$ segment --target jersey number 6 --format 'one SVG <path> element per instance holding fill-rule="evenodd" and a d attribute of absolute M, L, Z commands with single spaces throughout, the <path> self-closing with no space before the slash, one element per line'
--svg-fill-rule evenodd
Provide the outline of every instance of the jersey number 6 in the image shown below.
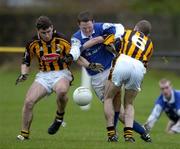
<path fill-rule="evenodd" d="M 134 43 L 136 46 L 137 47 L 143 51 L 145 50 L 145 46 L 147 41 L 141 37 L 137 36 L 138 35 L 133 35 L 132 38 L 133 45 Z"/>

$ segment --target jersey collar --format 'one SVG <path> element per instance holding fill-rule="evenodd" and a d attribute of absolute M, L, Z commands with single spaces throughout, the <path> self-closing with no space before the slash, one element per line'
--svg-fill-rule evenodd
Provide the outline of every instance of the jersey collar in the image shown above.
<path fill-rule="evenodd" d="M 171 104 L 175 102 L 174 93 L 173 89 L 171 92 L 171 99 L 168 101 L 165 97 L 164 95 L 163 97 L 163 101 Z"/>
<path fill-rule="evenodd" d="M 85 34 L 81 31 L 81 35 L 82 39 L 91 38 L 92 38 L 92 35 L 90 36 L 83 35 Z M 96 33 L 95 32 L 94 28 L 92 34 Z"/>

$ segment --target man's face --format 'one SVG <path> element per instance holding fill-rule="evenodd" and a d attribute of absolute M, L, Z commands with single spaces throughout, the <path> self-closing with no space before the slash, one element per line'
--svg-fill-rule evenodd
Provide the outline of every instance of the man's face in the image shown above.
<path fill-rule="evenodd" d="M 93 31 L 93 21 L 89 21 L 87 22 L 80 22 L 79 25 L 80 30 L 82 31 L 85 36 L 87 36 L 87 37 L 92 35 Z"/>
<path fill-rule="evenodd" d="M 165 98 L 170 100 L 171 96 L 171 92 L 172 88 L 169 82 L 165 82 L 167 83 L 160 83 L 160 88 L 162 93 L 165 97 Z"/>
<path fill-rule="evenodd" d="M 43 29 L 39 29 L 38 32 L 38 33 L 41 38 L 42 39 L 47 42 L 51 40 L 52 39 L 53 31 L 53 27 L 52 26 L 44 30 Z"/>

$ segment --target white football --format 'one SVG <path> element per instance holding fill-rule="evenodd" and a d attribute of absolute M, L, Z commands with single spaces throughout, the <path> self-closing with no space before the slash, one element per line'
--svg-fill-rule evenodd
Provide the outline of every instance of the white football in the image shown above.
<path fill-rule="evenodd" d="M 92 93 L 90 89 L 86 87 L 81 86 L 79 87 L 75 90 L 73 94 L 73 98 L 74 102 L 80 106 L 84 106 L 89 104 L 91 102 L 92 98 Z"/>

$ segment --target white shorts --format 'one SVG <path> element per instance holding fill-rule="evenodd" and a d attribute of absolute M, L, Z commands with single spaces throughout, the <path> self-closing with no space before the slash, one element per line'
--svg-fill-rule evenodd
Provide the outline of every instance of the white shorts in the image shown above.
<path fill-rule="evenodd" d="M 108 78 L 110 71 L 110 69 L 108 69 L 104 71 L 95 75 L 91 76 L 91 83 L 94 90 L 96 94 L 101 101 L 103 101 L 104 95 L 105 83 Z"/>
<path fill-rule="evenodd" d="M 122 86 L 124 84 L 125 89 L 132 89 L 138 91 L 142 90 L 141 89 L 141 84 L 144 77 L 145 72 L 146 74 L 146 69 L 141 61 L 135 59 L 123 54 L 121 54 L 117 60 L 112 73 L 112 82 L 117 86 Z"/>
<path fill-rule="evenodd" d="M 170 129 L 172 131 L 176 133 L 180 133 L 180 123 L 177 122 L 177 123 L 173 125 Z"/>
<path fill-rule="evenodd" d="M 71 73 L 68 69 L 63 69 L 65 70 L 56 71 L 42 72 L 40 71 L 41 72 L 37 73 L 35 80 L 35 81 L 39 83 L 44 87 L 45 87 L 45 88 L 49 94 L 51 93 L 56 82 L 57 83 L 60 79 L 64 78 L 68 80 L 68 81 L 72 81 L 72 77 Z"/>

